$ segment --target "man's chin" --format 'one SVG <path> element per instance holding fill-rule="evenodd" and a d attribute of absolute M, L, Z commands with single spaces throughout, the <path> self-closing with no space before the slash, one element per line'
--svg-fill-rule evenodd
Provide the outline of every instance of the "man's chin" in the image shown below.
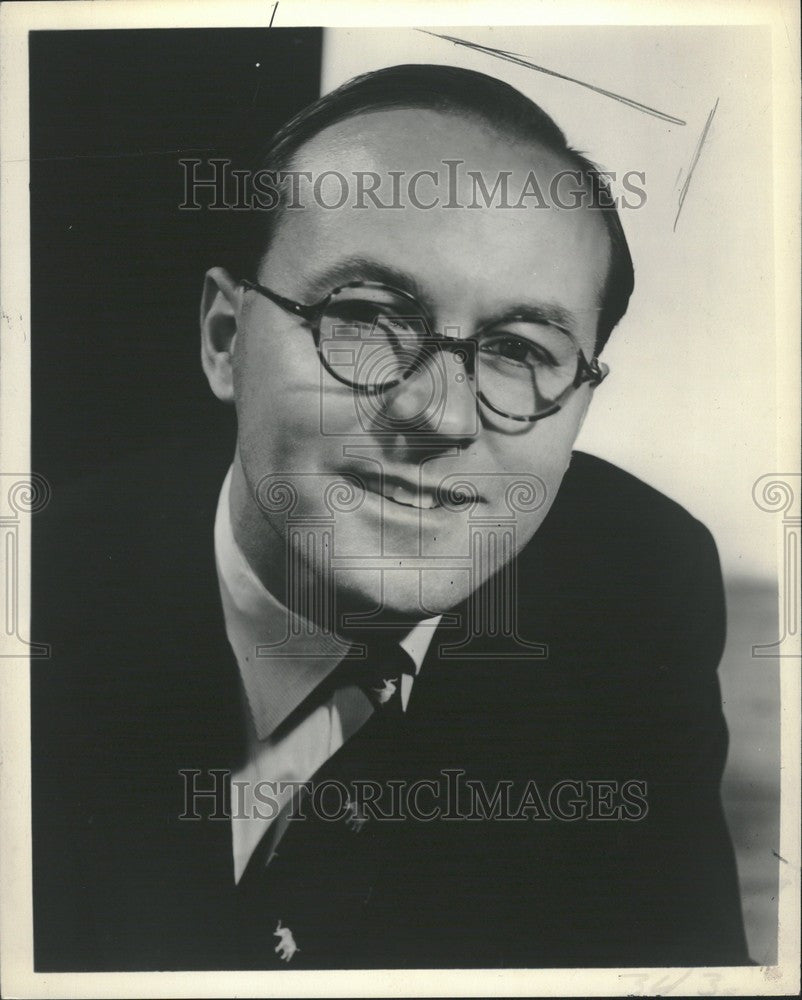
<path fill-rule="evenodd" d="M 352 571 L 337 577 L 337 605 L 340 617 L 351 624 L 355 615 L 376 624 L 410 625 L 443 614 L 467 598 L 472 589 L 469 570 L 429 567 L 422 569 L 406 569 L 401 563 L 397 569 Z"/>

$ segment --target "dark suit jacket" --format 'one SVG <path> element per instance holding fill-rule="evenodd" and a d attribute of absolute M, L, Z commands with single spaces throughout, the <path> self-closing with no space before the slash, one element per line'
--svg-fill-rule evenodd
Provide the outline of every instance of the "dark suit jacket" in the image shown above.
<path fill-rule="evenodd" d="M 748 963 L 733 854 L 718 795 L 728 741 L 716 672 L 726 630 L 722 586 L 715 544 L 707 530 L 673 502 L 607 462 L 576 452 L 552 511 L 517 561 L 519 629 L 527 640 L 548 644 L 547 658 L 504 659 L 516 646 L 510 638 L 485 636 L 482 657 L 444 659 L 433 641 L 409 703 L 404 740 L 394 752 L 398 777 L 431 779 L 456 768 L 491 792 L 498 781 L 513 783 L 517 793 L 532 779 L 545 799 L 559 781 L 644 781 L 648 813 L 635 820 L 530 818 L 377 823 L 345 836 L 343 823 L 290 828 L 258 891 L 234 889 L 228 820 L 178 820 L 184 808 L 184 769 L 207 772 L 231 766 L 241 749 L 237 670 L 224 631 L 214 561 L 212 531 L 217 495 L 230 456 L 178 444 L 157 456 L 143 455 L 70 490 L 58 490 L 34 523 L 32 639 L 52 644 L 51 658 L 32 662 L 32 697 L 35 965 L 39 971 L 278 967 L 276 920 L 291 928 L 300 949 L 287 967 L 512 967 L 742 964 Z"/>

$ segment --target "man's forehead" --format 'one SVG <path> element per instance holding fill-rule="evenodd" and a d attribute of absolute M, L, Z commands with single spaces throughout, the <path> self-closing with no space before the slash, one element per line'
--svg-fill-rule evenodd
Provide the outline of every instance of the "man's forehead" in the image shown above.
<path fill-rule="evenodd" d="M 470 217 L 488 213 L 513 233 L 561 214 L 567 217 L 562 229 L 594 231 L 602 236 L 604 258 L 609 240 L 600 212 L 575 203 L 579 189 L 587 190 L 586 179 L 581 180 L 568 157 L 528 138 L 519 138 L 498 130 L 481 118 L 462 113 L 424 108 L 390 108 L 363 112 L 329 126 L 305 142 L 293 157 L 287 172 L 295 173 L 301 208 L 348 225 L 376 211 L 387 228 L 397 229 L 400 220 L 412 225 L 437 217 L 436 226 L 452 215 L 461 230 L 469 229 Z"/>
<path fill-rule="evenodd" d="M 303 146 L 290 168 L 307 174 L 299 209 L 284 211 L 268 256 L 271 279 L 306 302 L 326 292 L 318 275 L 336 273 L 336 281 L 369 277 L 355 269 L 343 274 L 338 263 L 345 259 L 369 259 L 410 275 L 409 291 L 421 286 L 452 315 L 477 320 L 517 302 L 542 300 L 586 319 L 581 326 L 594 330 L 609 261 L 609 239 L 599 213 L 585 208 L 566 212 L 549 203 L 537 208 L 530 197 L 514 208 L 503 207 L 504 193 L 495 186 L 507 171 L 508 201 L 517 202 L 531 170 L 547 193 L 554 172 L 568 170 L 567 160 L 537 144 L 504 138 L 483 122 L 424 109 L 393 109 L 362 114 L 325 129 Z M 357 208 L 360 171 L 378 174 L 377 198 L 385 208 L 366 196 Z M 346 192 L 345 204 L 327 208 Z M 400 207 L 385 207 L 397 195 Z"/>
<path fill-rule="evenodd" d="M 316 172 L 327 170 L 349 171 L 394 170 L 409 172 L 422 169 L 448 171 L 448 161 L 462 160 L 465 166 L 458 176 L 473 184 L 466 171 L 491 168 L 496 171 L 527 172 L 535 168 L 545 177 L 570 167 L 568 160 L 536 141 L 517 137 L 498 129 L 490 122 L 480 116 L 458 111 L 413 107 L 378 109 L 362 112 L 325 128 L 304 143 L 293 158 L 292 169 Z"/>

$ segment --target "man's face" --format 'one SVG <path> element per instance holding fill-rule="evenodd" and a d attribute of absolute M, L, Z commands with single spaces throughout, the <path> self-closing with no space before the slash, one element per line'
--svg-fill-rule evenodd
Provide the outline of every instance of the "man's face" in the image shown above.
<path fill-rule="evenodd" d="M 555 497 L 591 396 L 587 385 L 570 395 L 558 413 L 533 423 L 512 422 L 478 405 L 460 357 L 447 352 L 380 397 L 362 398 L 322 368 L 308 324 L 258 294 L 240 289 L 237 293 L 233 382 L 239 429 L 231 502 L 235 535 L 264 582 L 286 582 L 289 558 L 299 579 L 334 581 L 341 611 L 383 606 L 390 618 L 424 618 L 455 606 L 533 537 Z M 558 306 L 571 316 L 571 330 L 587 359 L 593 357 L 600 294 L 608 266 L 609 244 L 601 218 L 589 209 L 499 208 L 413 208 L 353 207 L 353 195 L 340 210 L 317 205 L 307 189 L 303 209 L 285 211 L 256 280 L 284 297 L 309 305 L 348 280 L 380 280 L 417 295 L 436 330 L 464 338 L 521 306 Z M 542 189 L 567 163 L 538 147 L 501 138 L 481 123 L 432 111 L 393 110 L 363 115 L 324 131 L 303 147 L 292 166 L 316 176 L 337 169 L 353 184 L 354 171 L 377 171 L 386 191 L 390 171 L 436 170 L 440 179 L 437 189 L 419 184 L 420 200 L 447 202 L 444 160 L 464 160 L 462 171 L 480 171 L 490 190 L 500 170 L 509 171 L 513 202 L 533 168 Z M 477 501 L 464 505 L 435 502 L 459 482 L 472 485 Z M 354 488 L 346 502 L 326 488 L 345 478 Z M 467 181 L 456 193 L 460 206 L 473 202 L 473 186 Z M 502 529 L 507 540 L 496 549 L 487 541 L 494 529 Z M 283 482 L 295 493 L 294 506 L 281 503 Z"/>

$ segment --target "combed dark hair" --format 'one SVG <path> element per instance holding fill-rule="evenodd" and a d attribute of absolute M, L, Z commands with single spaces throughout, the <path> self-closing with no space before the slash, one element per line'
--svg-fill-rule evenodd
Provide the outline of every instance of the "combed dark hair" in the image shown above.
<path fill-rule="evenodd" d="M 539 144 L 566 159 L 593 191 L 611 241 L 611 261 L 604 287 L 597 329 L 597 352 L 603 348 L 613 329 L 625 313 L 634 285 L 633 265 L 625 234 L 606 179 L 589 159 L 568 145 L 564 133 L 545 111 L 513 87 L 493 77 L 467 69 L 439 65 L 409 64 L 395 66 L 357 76 L 300 111 L 276 133 L 258 158 L 256 169 L 274 172 L 289 170 L 293 159 L 303 145 L 327 127 L 366 112 L 400 108 L 419 108 L 457 114 L 480 119 L 496 131 Z M 268 249 L 271 237 L 282 214 L 281 206 L 271 212 L 247 212 L 252 219 L 245 250 L 245 267 L 253 271 Z"/>

